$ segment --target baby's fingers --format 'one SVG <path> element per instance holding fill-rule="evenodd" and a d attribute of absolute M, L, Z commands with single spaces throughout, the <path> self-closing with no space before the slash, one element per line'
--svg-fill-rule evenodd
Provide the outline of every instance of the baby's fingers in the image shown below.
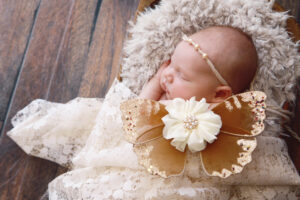
<path fill-rule="evenodd" d="M 157 75 L 160 75 L 163 70 L 170 64 L 171 60 L 170 60 L 163 62 L 163 63 L 160 67 L 157 72 Z"/>
<path fill-rule="evenodd" d="M 171 60 L 170 59 L 164 62 L 163 63 L 160 68 L 161 70 L 161 68 L 165 68 L 166 67 L 170 64 Z"/>

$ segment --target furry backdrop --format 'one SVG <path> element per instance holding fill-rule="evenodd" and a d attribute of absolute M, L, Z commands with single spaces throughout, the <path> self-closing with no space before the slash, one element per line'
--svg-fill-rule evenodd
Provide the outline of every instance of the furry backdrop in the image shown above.
<path fill-rule="evenodd" d="M 217 25 L 225 25 L 239 28 L 252 37 L 258 53 L 259 59 L 259 68 L 256 76 L 254 79 L 254 89 L 263 91 L 268 95 L 267 105 L 282 107 L 283 102 L 288 101 L 293 104 L 295 100 L 295 91 L 296 77 L 299 73 L 300 57 L 297 50 L 298 44 L 293 43 L 285 28 L 286 22 L 289 16 L 285 13 L 273 12 L 272 7 L 275 1 L 260 0 L 161 0 L 160 4 L 154 9 L 148 9 L 144 12 L 140 13 L 135 23 L 131 22 L 131 26 L 128 32 L 130 36 L 125 43 L 123 53 L 121 77 L 125 85 L 138 94 L 143 86 L 155 73 L 162 62 L 169 59 L 177 44 L 181 39 L 183 33 L 189 35 L 207 27 Z M 279 116 L 272 113 L 267 113 L 266 128 L 265 134 L 276 136 L 280 133 Z"/>

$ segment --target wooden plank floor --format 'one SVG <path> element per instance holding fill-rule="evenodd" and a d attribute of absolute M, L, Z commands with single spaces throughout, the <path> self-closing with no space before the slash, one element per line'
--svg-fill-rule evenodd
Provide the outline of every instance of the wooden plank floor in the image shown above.
<path fill-rule="evenodd" d="M 127 21 L 133 17 L 138 4 L 138 0 L 38 0 L 0 0 L 0 127 L 1 131 L 0 148 L 0 200 L 40 199 L 46 191 L 48 183 L 57 176 L 66 170 L 51 162 L 28 156 L 13 142 L 6 136 L 6 132 L 12 128 L 10 122 L 11 118 L 19 110 L 36 98 L 40 98 L 58 102 L 66 102 L 78 96 L 87 97 L 103 97 L 117 73 L 122 46 L 128 24 Z M 299 22 L 299 0 L 277 0 L 287 9 L 291 9 L 291 12 Z"/>
<path fill-rule="evenodd" d="M 58 102 L 66 102 L 78 96 L 91 97 L 103 97 L 117 73 L 122 46 L 129 19 L 133 17 L 138 4 L 138 0 L 91 0 L 87 1 L 81 0 L 30 0 L 26 1 L 20 0 L 0 0 L 0 86 L 0 120 L 3 125 L 0 148 L 0 199 L 40 199 L 47 189 L 47 184 L 58 175 L 66 170 L 54 163 L 25 155 L 21 149 L 5 135 L 11 127 L 10 120 L 15 113 L 36 98 L 40 98 Z"/>

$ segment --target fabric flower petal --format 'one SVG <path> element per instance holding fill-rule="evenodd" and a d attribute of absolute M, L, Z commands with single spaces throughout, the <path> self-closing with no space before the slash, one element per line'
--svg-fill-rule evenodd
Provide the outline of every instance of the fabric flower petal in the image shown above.
<path fill-rule="evenodd" d="M 206 142 L 202 137 L 198 137 L 197 130 L 193 130 L 188 140 L 188 146 L 190 151 L 193 152 L 202 151 L 206 146 Z"/>
<path fill-rule="evenodd" d="M 168 128 L 165 126 L 163 130 L 163 135 L 165 139 L 169 139 L 176 138 L 181 139 L 179 138 L 184 138 L 188 137 L 188 134 L 183 127 L 182 124 L 177 124 Z"/>
<path fill-rule="evenodd" d="M 163 135 L 165 139 L 173 139 L 170 144 L 180 151 L 184 151 L 187 144 L 191 152 L 202 151 L 206 146 L 206 142 L 212 143 L 216 138 L 216 136 L 219 132 L 222 125 L 221 117 L 209 110 L 209 104 L 207 104 L 205 99 L 201 99 L 201 101 L 196 101 L 195 97 L 190 98 L 192 99 L 186 101 L 182 99 L 177 98 L 172 101 L 165 109 L 170 113 L 165 116 L 162 119 L 165 125 L 163 131 Z"/>
<path fill-rule="evenodd" d="M 207 104 L 205 99 L 203 99 L 205 98 L 201 99 L 199 103 L 196 103 L 194 108 L 193 109 L 191 114 L 203 113 L 204 112 L 208 110 L 209 106 L 209 104 Z"/>
<path fill-rule="evenodd" d="M 167 109 L 171 118 L 182 119 L 183 119 L 180 113 L 184 112 L 184 102 L 185 102 L 184 100 L 179 98 L 175 98 L 170 104 L 166 106 L 166 111 Z"/>
<path fill-rule="evenodd" d="M 185 150 L 186 145 L 187 143 L 186 138 L 176 138 L 171 141 L 171 145 L 173 146 L 178 150 L 182 152 L 186 151 Z"/>
<path fill-rule="evenodd" d="M 204 127 L 199 126 L 197 130 L 198 131 L 197 133 L 198 137 L 201 137 L 207 141 L 207 142 L 211 143 L 218 138 L 212 134 L 210 134 L 208 130 Z"/>

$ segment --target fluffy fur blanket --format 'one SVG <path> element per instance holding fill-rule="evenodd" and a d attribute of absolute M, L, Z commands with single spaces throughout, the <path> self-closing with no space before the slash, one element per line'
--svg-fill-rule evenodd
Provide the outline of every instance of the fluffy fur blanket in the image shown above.
<path fill-rule="evenodd" d="M 298 45 L 291 40 L 285 28 L 288 15 L 284 12 L 275 12 L 271 9 L 275 1 L 261 0 L 199 0 L 195 1 L 189 0 L 162 0 L 158 6 L 154 9 L 149 9 L 139 15 L 137 19 L 136 23 L 132 23 L 129 32 L 130 37 L 125 44 L 121 76 L 124 84 L 137 93 L 141 90 L 142 86 L 153 76 L 162 62 L 168 59 L 181 39 L 183 33 L 188 35 L 210 26 L 219 25 L 226 25 L 239 28 L 252 37 L 259 56 L 259 68 L 256 76 L 254 80 L 254 89 L 263 91 L 268 95 L 267 104 L 273 106 L 280 107 L 287 101 L 293 104 L 295 100 L 295 91 L 296 77 L 299 73 L 300 57 L 297 51 Z M 280 134 L 279 115 L 272 113 L 267 113 L 266 128 L 265 135 L 277 136 Z"/>

